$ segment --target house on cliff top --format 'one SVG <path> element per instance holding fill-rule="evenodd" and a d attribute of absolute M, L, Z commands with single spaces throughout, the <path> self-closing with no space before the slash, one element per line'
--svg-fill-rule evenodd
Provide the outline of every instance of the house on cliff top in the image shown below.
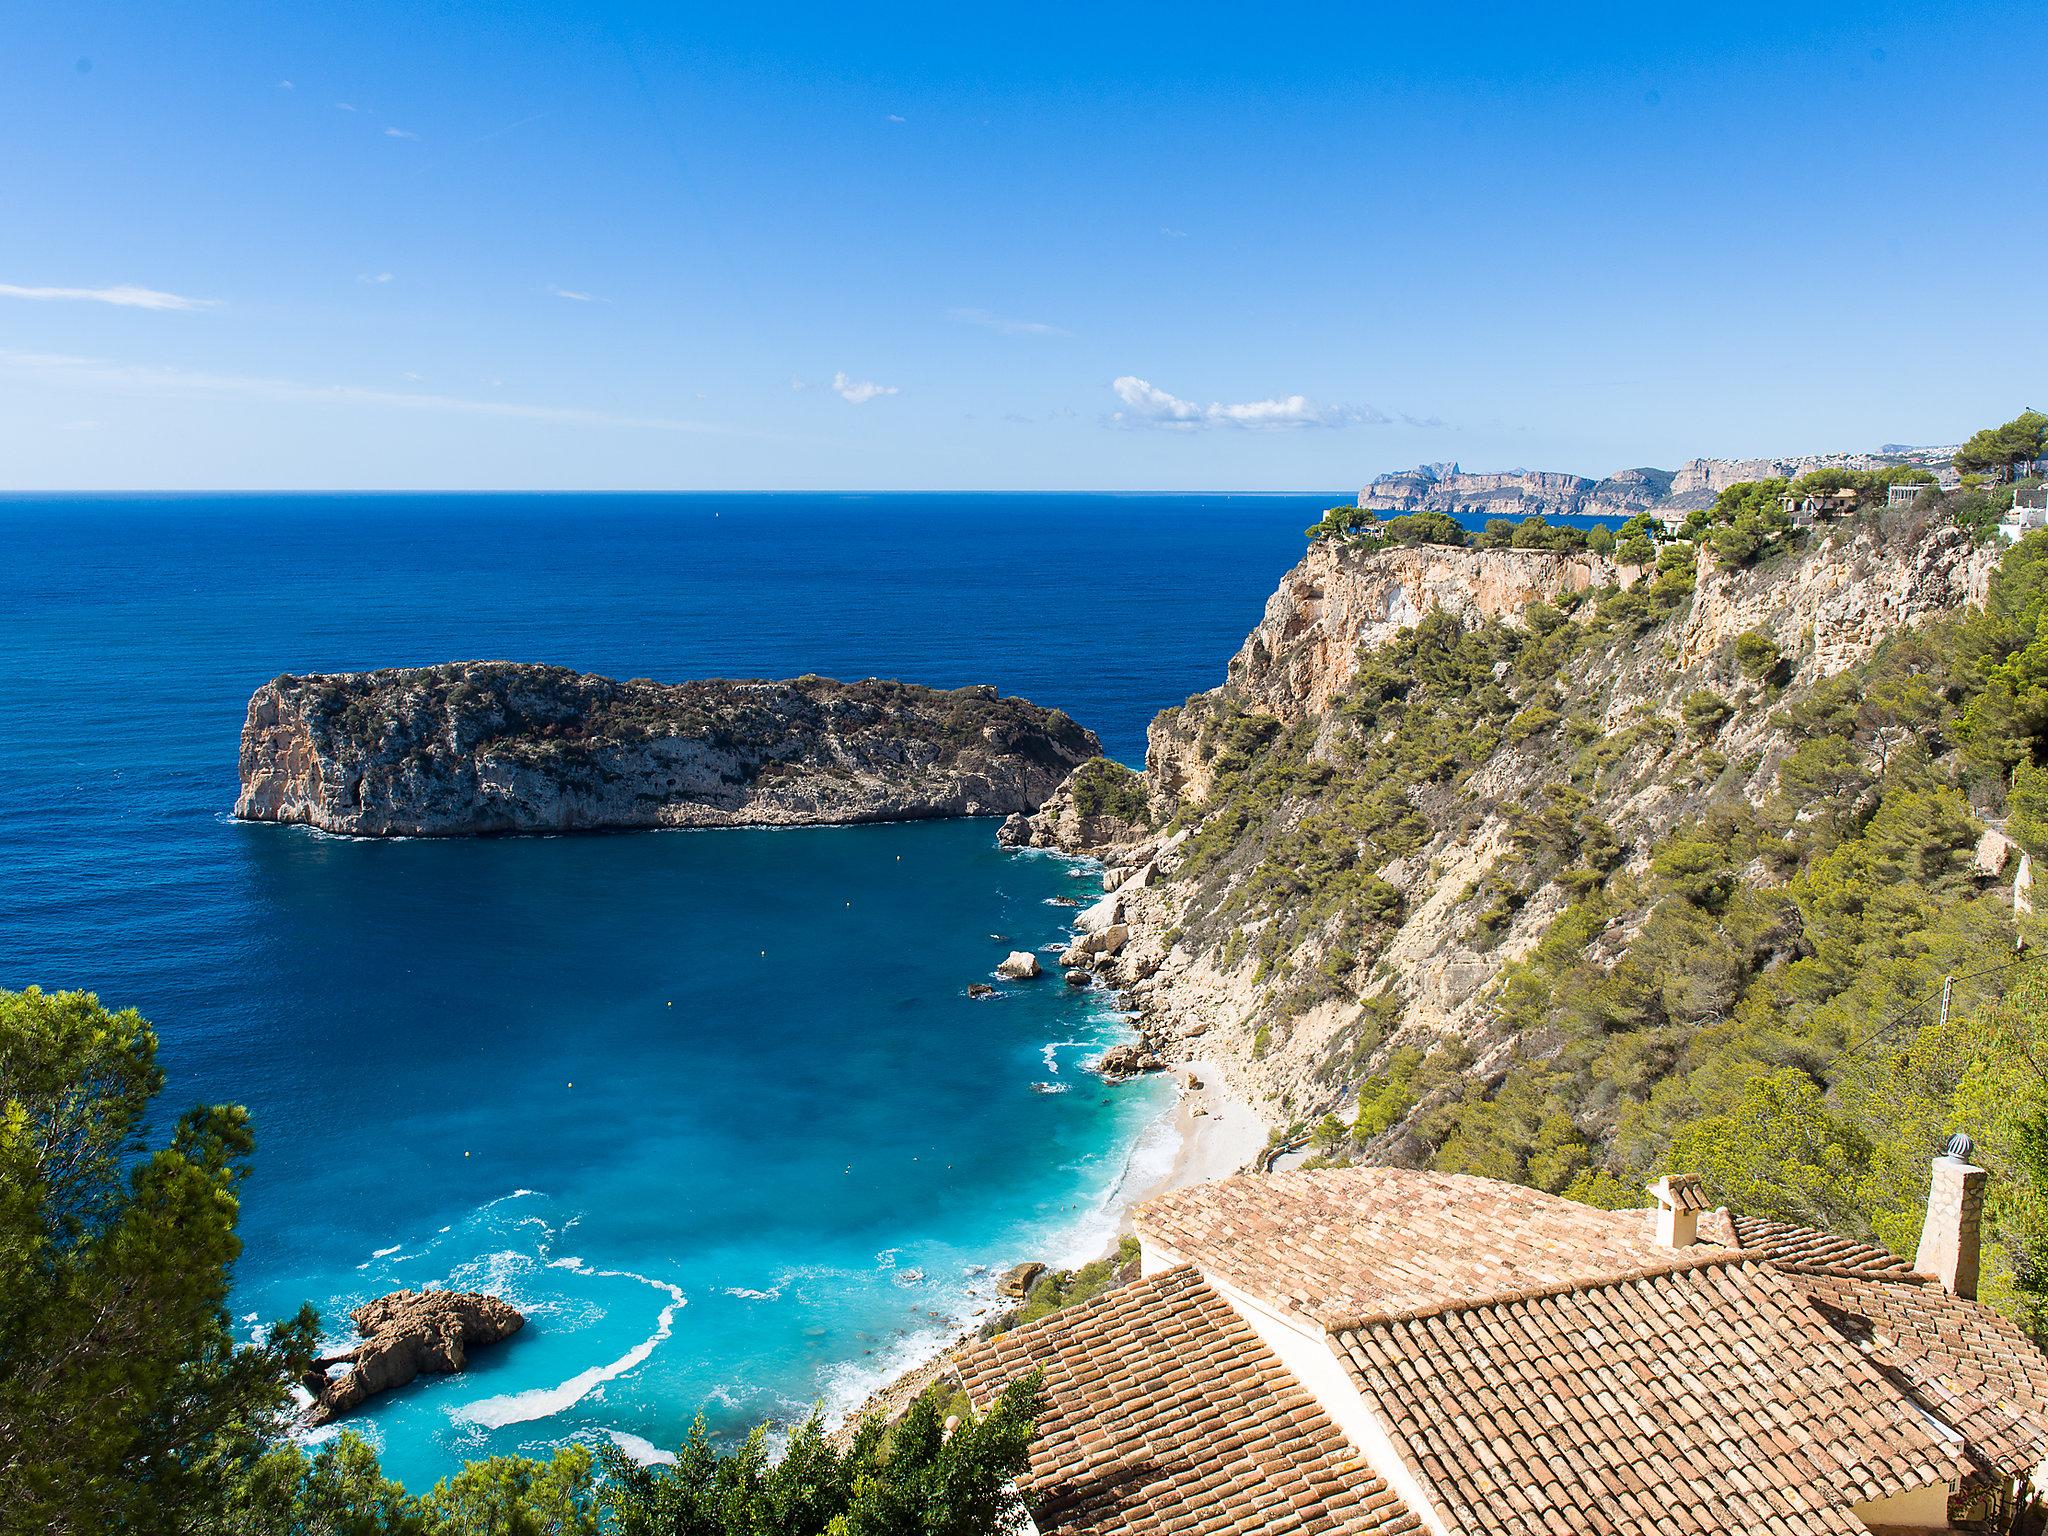
<path fill-rule="evenodd" d="M 1143 1277 L 1091 1301 L 967 1348 L 955 1363 L 977 1407 L 1031 1369 L 1043 1371 L 1050 1405 L 1021 1487 L 1039 1533 L 1301 1533 L 1305 1536 L 1581 1536 L 1759 1532 L 1782 1536 L 2034 1531 L 2048 1438 L 2048 1361 L 2006 1320 L 1974 1300 L 1984 1175 L 1961 1137 L 1937 1161 L 1917 1262 L 1819 1231 L 1707 1209 L 1696 1179 L 1661 1178 L 1652 1208 L 1611 1213 L 1496 1180 L 1406 1170 L 1348 1169 L 1241 1177 L 1161 1195 L 1137 1210 Z"/>

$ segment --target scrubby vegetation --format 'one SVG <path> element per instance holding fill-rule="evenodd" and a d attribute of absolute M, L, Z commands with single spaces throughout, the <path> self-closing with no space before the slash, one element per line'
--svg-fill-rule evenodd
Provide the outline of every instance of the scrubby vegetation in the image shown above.
<path fill-rule="evenodd" d="M 1011 1529 L 1019 1507 L 1013 1486 L 1043 1402 L 1036 1378 L 1022 1380 L 948 1436 L 937 1403 L 923 1398 L 893 1427 L 869 1420 L 842 1444 L 829 1440 L 816 1417 L 795 1428 L 784 1454 L 771 1462 L 763 1429 L 734 1451 L 718 1448 L 698 1425 L 672 1467 L 638 1468 L 612 1447 L 565 1446 L 548 1459 L 489 1457 L 417 1496 L 383 1475 L 371 1447 L 347 1432 L 310 1454 L 287 1438 L 288 1385 L 311 1365 L 319 1323 L 309 1308 L 276 1327 L 261 1347 L 236 1344 L 227 1310 L 240 1185 L 254 1150 L 244 1111 L 208 1105 L 183 1115 L 163 1140 L 150 1137 L 151 1103 L 163 1086 L 154 1033 L 135 1011 L 110 1012 L 88 993 L 0 992 L 0 1528 L 51 1536 L 600 1536 L 990 1536 Z"/>
<path fill-rule="evenodd" d="M 1145 782 L 1141 775 L 1113 759 L 1095 758 L 1085 763 L 1075 771 L 1068 786 L 1076 813 L 1085 820 L 1108 819 L 1144 827 L 1149 825 L 1150 815 Z"/>
<path fill-rule="evenodd" d="M 1432 545 L 1454 547 L 1534 549 L 1561 552 L 1614 553 L 1617 535 L 1602 523 L 1588 527 L 1550 522 L 1541 516 L 1490 519 L 1476 535 L 1448 514 L 1432 510 L 1403 514 L 1384 520 L 1374 511 L 1353 505 L 1330 507 L 1319 522 L 1305 531 L 1310 540 L 1333 539 L 1363 551 L 1396 546 Z"/>
<path fill-rule="evenodd" d="M 1141 1250 L 1137 1238 L 1125 1234 L 1111 1254 L 1074 1270 L 1051 1270 L 1038 1278 L 1022 1302 L 985 1324 L 981 1331 L 986 1338 L 1031 1323 L 1062 1309 L 1089 1300 L 1137 1276 Z"/>
<path fill-rule="evenodd" d="M 1324 1065 L 1350 1106 L 1287 1137 L 1325 1161 L 1394 1160 L 1517 1180 L 1599 1203 L 1639 1203 L 1642 1183 L 1671 1166 L 1697 1168 L 1718 1200 L 1910 1249 L 1925 1194 L 1926 1159 L 1952 1129 L 1968 1129 L 1995 1170 L 1989 1295 L 2039 1329 L 2048 1328 L 2048 1078 L 2048 967 L 2015 955 L 2010 868 L 1995 882 L 1973 865 L 1987 818 L 2039 861 L 2048 860 L 2048 535 L 2034 535 L 2005 556 L 1985 607 L 1894 635 L 1862 666 L 1780 698 L 1789 659 L 1770 637 L 1748 632 L 1731 645 L 1736 691 L 1688 690 L 1677 713 L 1606 731 L 1577 712 L 1574 660 L 1651 631 L 1667 603 L 1656 590 L 1596 594 L 1578 622 L 1539 606 L 1523 629 L 1432 616 L 1373 653 L 1330 717 L 1284 731 L 1211 700 L 1198 727 L 1216 746 L 1217 783 L 1187 845 L 1190 868 L 1218 870 L 1185 918 L 1189 932 L 1236 930 L 1270 988 L 1269 1040 L 1317 996 L 1374 997 L 1376 948 L 1400 907 L 1374 890 L 1376 871 L 1489 812 L 1472 775 L 1502 748 L 1519 754 L 1515 780 L 1544 786 L 1526 803 L 1500 809 L 1513 844 L 1464 895 L 1469 943 L 1484 949 L 1536 899 L 1550 904 L 1535 950 L 1508 968 L 1491 1001 L 1486 1037 L 1469 1048 L 1387 1036 L 1383 1010 Z M 1694 808 L 1631 853 L 1599 810 L 1658 774 Z M 1739 708 L 1766 715 L 1778 771 L 1759 780 L 1712 748 Z M 1737 497 L 1725 529 L 1775 501 Z"/>

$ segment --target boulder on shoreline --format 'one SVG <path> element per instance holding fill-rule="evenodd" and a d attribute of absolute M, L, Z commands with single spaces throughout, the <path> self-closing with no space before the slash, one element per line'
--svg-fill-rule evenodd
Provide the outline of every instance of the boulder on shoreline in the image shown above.
<path fill-rule="evenodd" d="M 1166 1064 L 1162 1058 L 1141 1041 L 1110 1047 L 1096 1062 L 1094 1068 L 1104 1078 L 1118 1080 L 1146 1073 L 1162 1071 Z"/>
<path fill-rule="evenodd" d="M 314 1398 L 303 1419 L 309 1428 L 323 1425 L 379 1393 L 406 1384 L 419 1374 L 463 1371 L 470 1347 L 502 1341 L 524 1326 L 524 1316 L 500 1298 L 485 1293 L 399 1290 L 368 1303 L 350 1315 L 363 1342 L 342 1354 L 319 1359 L 303 1383 Z M 346 1367 L 340 1377 L 330 1378 L 327 1372 L 335 1366 Z"/>
<path fill-rule="evenodd" d="M 1008 980 L 1023 980 L 1037 978 L 1042 972 L 1036 955 L 1028 951 L 1012 951 L 996 968 L 996 975 Z"/>
<path fill-rule="evenodd" d="M 1001 1295 L 1014 1299 L 1021 1299 L 1027 1296 L 1037 1280 L 1047 1272 L 1047 1266 L 1041 1262 L 1025 1261 L 1015 1265 L 1002 1276 L 998 1284 L 998 1290 Z"/>

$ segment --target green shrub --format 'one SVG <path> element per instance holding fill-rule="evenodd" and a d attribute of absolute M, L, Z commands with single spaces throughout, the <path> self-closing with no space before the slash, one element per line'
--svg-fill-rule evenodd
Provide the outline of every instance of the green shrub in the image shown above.
<path fill-rule="evenodd" d="M 1783 653 L 1777 643 L 1762 631 L 1750 630 L 1738 635 L 1734 643 L 1734 654 L 1738 665 L 1744 675 L 1758 682 L 1774 681 L 1781 675 L 1784 667 Z"/>

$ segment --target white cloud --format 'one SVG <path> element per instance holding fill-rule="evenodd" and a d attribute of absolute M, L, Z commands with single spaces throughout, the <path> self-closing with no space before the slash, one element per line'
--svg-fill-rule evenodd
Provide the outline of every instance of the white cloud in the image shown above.
<path fill-rule="evenodd" d="M 1113 380 L 1112 387 L 1125 408 L 1111 414 L 1110 421 L 1123 425 L 1189 431 L 1218 427 L 1260 430 L 1309 427 L 1331 427 L 1383 423 L 1391 419 L 1372 407 L 1321 406 L 1302 394 L 1237 403 L 1212 402 L 1206 405 L 1180 398 L 1136 376 L 1123 376 Z"/>
<path fill-rule="evenodd" d="M 291 91 L 295 89 L 294 83 L 288 79 L 283 79 L 277 82 L 277 88 L 286 91 Z"/>
<path fill-rule="evenodd" d="M 387 126 L 383 131 L 384 136 L 396 139 L 413 140 L 419 137 L 417 133 L 393 126 Z"/>
<path fill-rule="evenodd" d="M 887 115 L 887 121 L 893 124 L 901 125 L 906 123 L 906 117 L 892 113 Z"/>
<path fill-rule="evenodd" d="M 999 316 L 985 309 L 975 308 L 956 308 L 948 312 L 949 318 L 958 322 L 976 325 L 1006 335 L 1071 336 L 1071 332 L 1059 326 L 1041 322 L 1012 319 Z"/>
<path fill-rule="evenodd" d="M 897 395 L 900 391 L 897 387 L 864 380 L 858 381 L 851 379 L 843 370 L 835 373 L 832 387 L 848 402 L 858 405 L 867 403 L 881 396 Z"/>
<path fill-rule="evenodd" d="M 346 102 L 337 102 L 335 107 L 339 110 L 352 113 L 358 110 L 354 104 Z"/>
<path fill-rule="evenodd" d="M 581 303 L 597 303 L 608 302 L 586 291 L 572 290 L 550 285 L 547 292 L 557 297 Z"/>
<path fill-rule="evenodd" d="M 83 357 L 0 349 L 0 373 L 35 379 L 51 385 L 88 388 L 108 392 L 157 396 L 252 400 L 288 404 L 384 408 L 576 425 L 621 427 L 660 432 L 717 434 L 732 430 L 721 425 L 681 419 L 635 416 L 588 409 L 477 400 L 439 394 L 342 385 L 323 385 L 269 377 L 221 374 L 161 366 L 135 365 Z"/>
<path fill-rule="evenodd" d="M 357 280 L 361 283 L 375 285 L 388 284 L 394 280 L 394 274 L 388 271 L 382 271 L 374 273 L 359 273 Z"/>
<path fill-rule="evenodd" d="M 1179 239 L 1187 238 L 1187 231 L 1169 226 L 1162 226 L 1160 232 L 1164 236 L 1168 238 Z"/>
<path fill-rule="evenodd" d="M 119 306 L 164 311 L 187 311 L 219 307 L 221 300 L 198 299 L 132 285 L 118 285 L 101 288 L 31 286 L 0 283 L 0 297 L 48 301 L 89 301 Z"/>

